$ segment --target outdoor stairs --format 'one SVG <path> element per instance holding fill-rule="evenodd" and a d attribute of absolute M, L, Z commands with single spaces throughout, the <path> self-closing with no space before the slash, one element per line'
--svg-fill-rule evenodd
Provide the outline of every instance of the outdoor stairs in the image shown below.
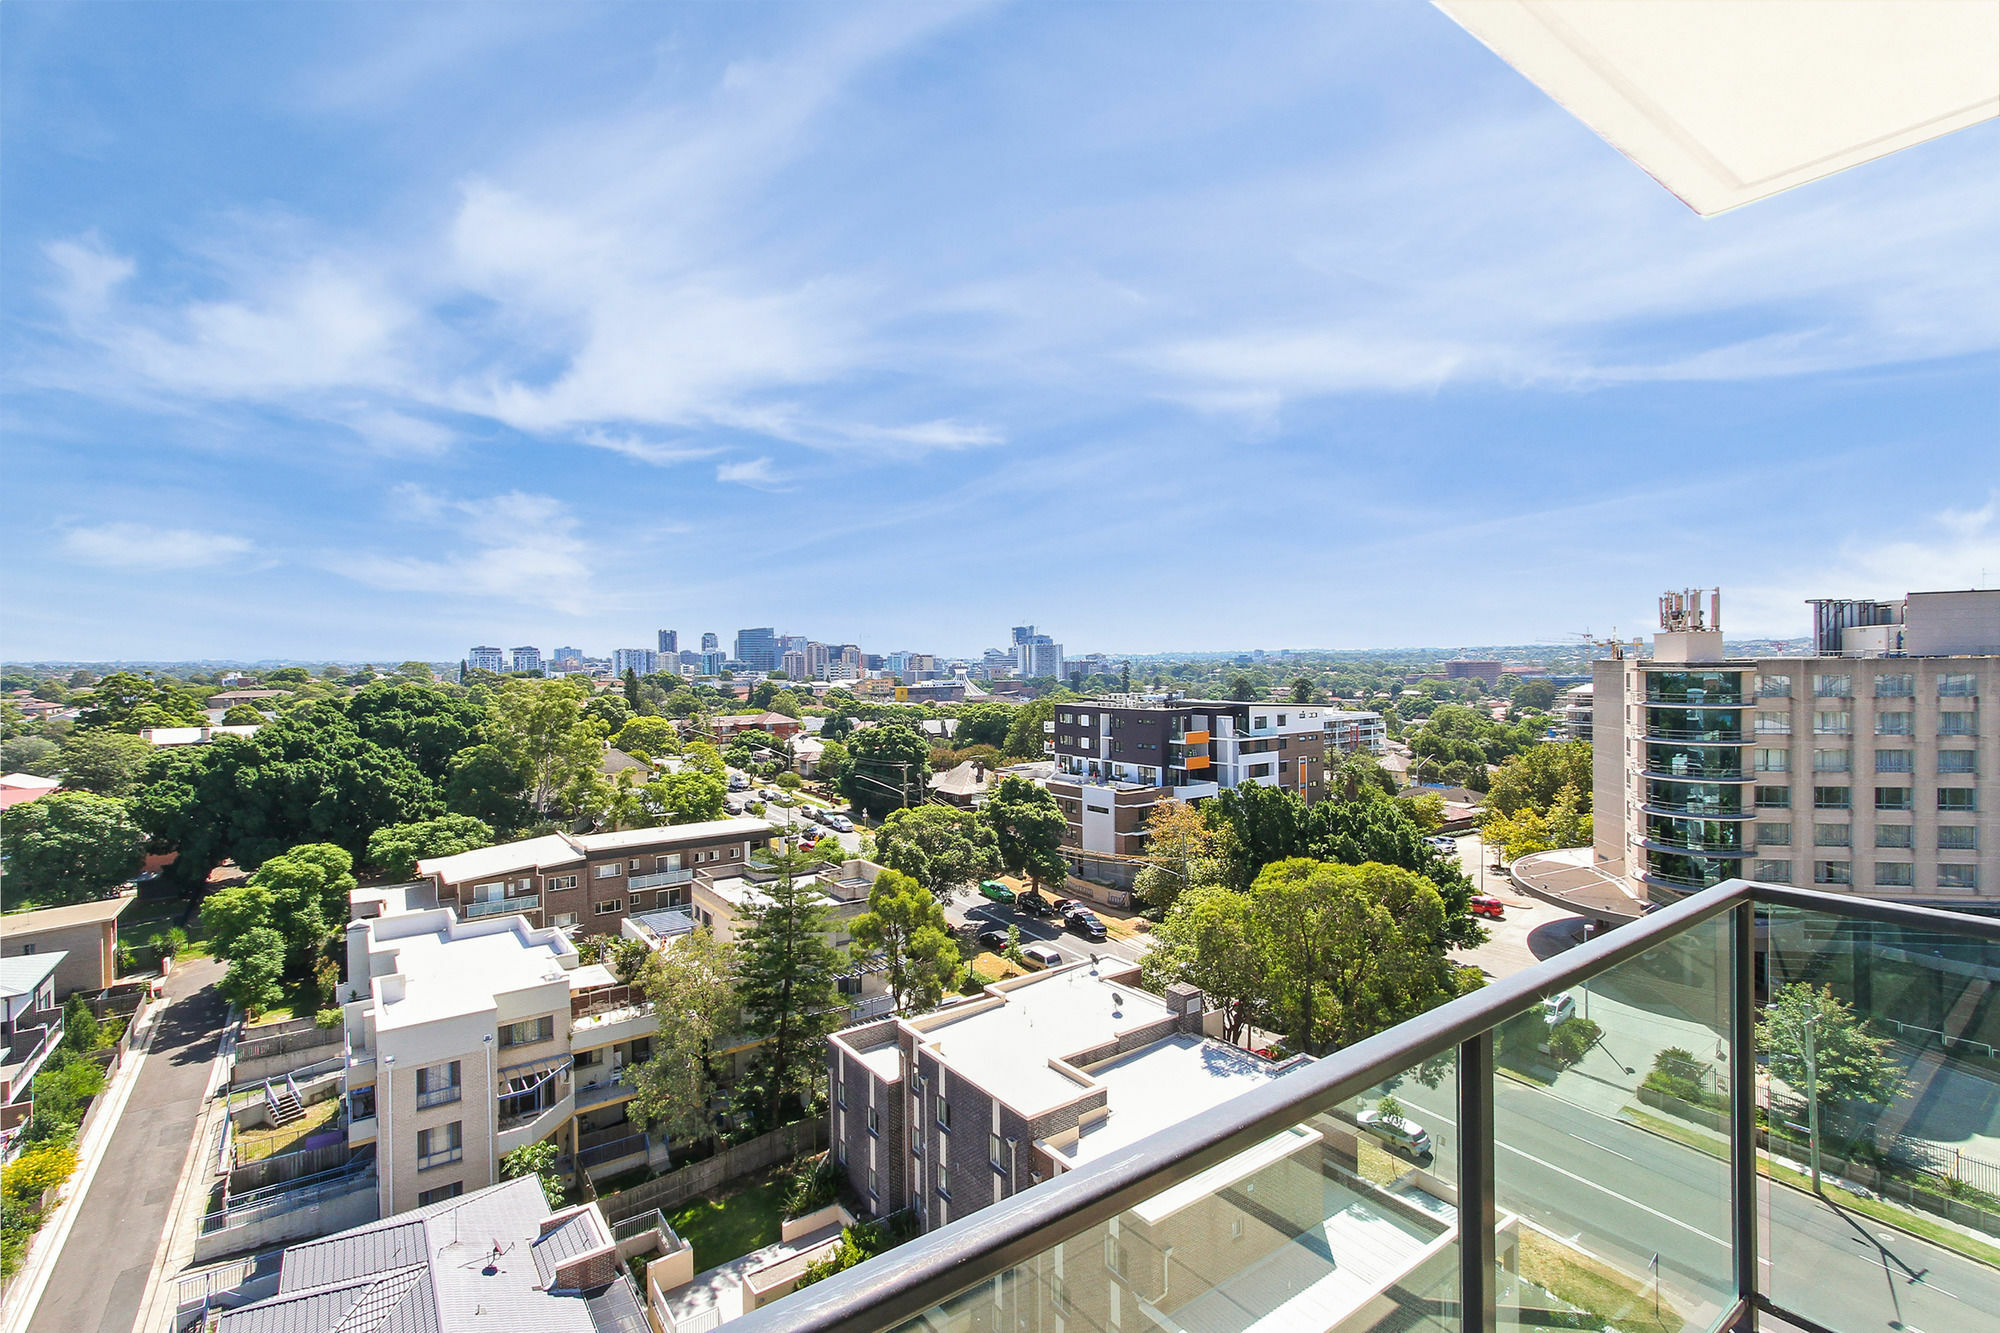
<path fill-rule="evenodd" d="M 302 1105 L 296 1094 L 289 1087 L 277 1089 L 267 1089 L 267 1104 L 273 1125 L 280 1128 L 302 1118 L 304 1114 Z"/>

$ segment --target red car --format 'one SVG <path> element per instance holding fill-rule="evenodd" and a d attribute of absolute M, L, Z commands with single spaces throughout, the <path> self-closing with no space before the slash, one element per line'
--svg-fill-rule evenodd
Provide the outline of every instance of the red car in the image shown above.
<path fill-rule="evenodd" d="M 1504 919 L 1504 904 L 1498 898 L 1487 895 L 1473 895 L 1469 901 L 1469 908 L 1472 915 L 1489 917 L 1495 919 Z"/>

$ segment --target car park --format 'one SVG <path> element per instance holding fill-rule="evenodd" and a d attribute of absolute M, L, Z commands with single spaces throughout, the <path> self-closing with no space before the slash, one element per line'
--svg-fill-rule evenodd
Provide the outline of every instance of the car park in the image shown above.
<path fill-rule="evenodd" d="M 1416 1157 L 1430 1157 L 1434 1151 L 1426 1129 L 1398 1115 L 1387 1115 L 1371 1110 L 1360 1114 L 1357 1119 L 1363 1129 L 1389 1146 Z"/>
<path fill-rule="evenodd" d="M 1472 915 L 1500 919 L 1504 919 L 1504 905 L 1501 900 L 1490 895 L 1473 895 L 1469 901 L 1469 910 Z"/>
<path fill-rule="evenodd" d="M 983 947 L 996 952 L 1002 952 L 1008 947 L 1009 937 L 1006 931 L 990 928 L 979 932 L 977 936 L 978 943 Z"/>
<path fill-rule="evenodd" d="M 999 903 L 1014 903 L 1017 898 L 1016 891 L 1002 882 L 994 880 L 985 880 L 980 883 L 979 890 L 982 896 Z"/>
<path fill-rule="evenodd" d="M 1108 933 L 1100 920 L 1092 913 L 1084 911 L 1068 915 L 1065 919 L 1065 923 L 1068 928 L 1092 941 L 1104 941 Z"/>
<path fill-rule="evenodd" d="M 1048 945 L 1030 945 L 1022 948 L 1021 953 L 1023 964 L 1031 970 L 1045 969 L 1060 966 L 1063 960 L 1059 951 Z"/>

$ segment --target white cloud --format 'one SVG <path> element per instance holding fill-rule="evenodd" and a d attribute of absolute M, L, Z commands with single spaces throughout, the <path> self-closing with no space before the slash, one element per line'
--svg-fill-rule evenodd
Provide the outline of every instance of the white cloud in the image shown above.
<path fill-rule="evenodd" d="M 386 454 L 418 456 L 433 456 L 447 452 L 458 439 L 454 431 L 438 422 L 387 409 L 359 411 L 349 416 L 344 424 L 373 449 Z"/>
<path fill-rule="evenodd" d="M 593 428 L 577 432 L 575 438 L 579 443 L 616 453 L 657 467 L 712 457 L 721 452 L 720 446 L 673 445 L 645 439 L 636 434 L 618 433 Z"/>
<path fill-rule="evenodd" d="M 136 523 L 114 522 L 69 528 L 60 539 L 59 548 L 74 561 L 104 568 L 137 571 L 194 569 L 226 564 L 251 553 L 252 542 L 237 536 L 185 528 L 166 528 Z"/>
<path fill-rule="evenodd" d="M 84 324 L 102 313 L 116 290 L 134 274 L 135 264 L 127 257 L 112 253 L 93 232 L 76 238 L 53 241 L 45 247 L 45 254 L 58 270 L 58 282 L 52 293 L 54 302 L 74 324 Z"/>
<path fill-rule="evenodd" d="M 330 570 L 375 588 L 492 600 L 573 615 L 585 615 L 603 604 L 594 582 L 594 549 L 579 533 L 580 522 L 565 504 L 549 496 L 516 491 L 479 498 L 445 498 L 420 486 L 405 484 L 391 490 L 391 514 L 408 522 L 429 524 L 437 528 L 447 555 L 421 556 L 381 551 L 329 554 L 321 562 Z"/>
<path fill-rule="evenodd" d="M 760 457 L 755 459 L 722 463 L 716 468 L 716 480 L 721 483 L 741 484 L 757 488 L 768 489 L 779 487 L 786 479 L 777 472 L 770 458 Z"/>

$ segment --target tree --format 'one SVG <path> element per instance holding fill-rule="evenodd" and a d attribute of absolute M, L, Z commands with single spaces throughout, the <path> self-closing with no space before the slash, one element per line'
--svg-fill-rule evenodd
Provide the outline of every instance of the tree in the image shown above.
<path fill-rule="evenodd" d="M 480 744 L 460 752 L 452 759 L 444 788 L 445 803 L 452 813 L 473 818 L 502 831 L 517 828 L 530 821 L 533 813 L 523 795 L 528 780 L 524 769 L 497 746 Z"/>
<path fill-rule="evenodd" d="M 534 1175 L 539 1179 L 547 1205 L 552 1209 L 563 1207 L 567 1187 L 555 1167 L 561 1151 L 553 1139 L 536 1143 L 525 1144 L 504 1155 L 501 1160 L 500 1174 L 504 1180 Z"/>
<path fill-rule="evenodd" d="M 136 790 L 155 752 L 150 743 L 136 735 L 107 730 L 74 732 L 63 744 L 59 761 L 65 787 L 115 797 L 126 797 Z"/>
<path fill-rule="evenodd" d="M 559 802 L 578 793 L 596 773 L 603 754 L 603 737 L 629 716 L 616 696 L 601 696 L 588 702 L 593 714 L 588 716 L 584 700 L 588 687 L 580 677 L 568 676 L 551 679 L 509 678 L 493 694 L 486 726 L 486 738 L 525 776 L 524 798 L 536 813 L 546 816 L 556 809 Z M 617 712 L 615 726 L 607 723 L 606 712 Z"/>
<path fill-rule="evenodd" d="M 1307 677 L 1301 676 L 1294 679 L 1290 688 L 1290 700 L 1298 704 L 1309 704 L 1314 702 L 1318 693 L 1312 681 Z"/>
<path fill-rule="evenodd" d="M 695 771 L 726 780 L 727 770 L 721 755 L 712 744 L 701 741 L 696 741 L 687 745 L 683 752 L 683 771 Z"/>
<path fill-rule="evenodd" d="M 1216 882 L 1221 872 L 1217 859 L 1215 833 L 1198 809 L 1181 801 L 1165 800 L 1154 805 L 1148 817 L 1145 850 L 1146 865 L 1138 872 L 1133 886 L 1135 895 L 1158 915 L 1170 908 L 1178 897 L 1187 890 Z"/>
<path fill-rule="evenodd" d="M 849 746 L 850 763 L 841 781 L 841 792 L 856 809 L 878 819 L 890 811 L 921 804 L 929 787 L 929 744 L 917 730 L 904 724 L 885 723 L 856 734 Z"/>
<path fill-rule="evenodd" d="M 464 815 L 447 814 L 426 821 L 386 826 L 370 835 L 365 861 L 393 878 L 407 879 L 415 875 L 417 862 L 422 859 L 452 855 L 493 845 L 495 831 L 483 821 Z"/>
<path fill-rule="evenodd" d="M 1589 798 L 1573 786 L 1563 788 L 1546 812 L 1525 806 L 1512 816 L 1501 814 L 1489 817 L 1482 826 L 1483 840 L 1500 848 L 1503 856 L 1510 861 L 1529 854 L 1559 848 L 1589 846 L 1593 836 L 1593 815 L 1585 813 Z"/>
<path fill-rule="evenodd" d="M 1425 835 L 1434 835 L 1442 828 L 1445 821 L 1445 802 L 1442 796 L 1435 792 L 1425 791 L 1414 791 L 1400 795 L 1397 799 L 1398 805 Z"/>
<path fill-rule="evenodd" d="M 875 861 L 914 880 L 935 897 L 948 902 L 957 890 L 999 869 L 998 843 L 991 827 L 974 812 L 941 805 L 924 805 L 891 813 L 874 837 Z"/>
<path fill-rule="evenodd" d="M 1006 869 L 1026 876 L 1035 888 L 1045 883 L 1061 884 L 1067 879 L 1068 865 L 1062 846 L 1068 825 L 1054 797 L 1044 788 L 1018 776 L 1004 776 L 994 788 L 981 815 L 994 831 L 1001 862 Z"/>
<path fill-rule="evenodd" d="M 963 748 L 979 745 L 989 745 L 998 748 L 1004 747 L 1016 712 L 1016 706 L 992 701 L 980 701 L 960 705 L 955 714 L 959 724 L 953 737 L 954 745 Z"/>
<path fill-rule="evenodd" d="M 90 697 L 89 704 L 80 714 L 77 722 L 78 730 L 111 730 L 136 734 L 141 728 L 204 725 L 208 718 L 199 699 L 168 682 L 151 680 L 130 672 L 114 672 L 99 682 Z"/>
<path fill-rule="evenodd" d="M 264 714 L 253 705 L 246 702 L 230 706 L 224 713 L 221 720 L 222 725 L 235 726 L 250 726 L 261 725 L 267 720 Z"/>
<path fill-rule="evenodd" d="M 1512 708 L 1517 713 L 1528 710 L 1545 711 L 1551 707 L 1556 697 L 1557 689 L 1553 682 L 1545 680 L 1522 681 L 1516 688 L 1512 697 Z"/>
<path fill-rule="evenodd" d="M 125 801 L 86 792 L 57 791 L 9 810 L 0 827 L 0 848 L 6 863 L 6 888 L 11 902 L 27 900 L 50 905 L 92 900 L 138 873 L 144 864 L 143 835 Z"/>
<path fill-rule="evenodd" d="M 1227 1040 L 1238 1043 L 1268 992 L 1256 920 L 1249 896 L 1216 884 L 1195 886 L 1177 896 L 1153 934 L 1154 944 L 1141 965 L 1149 985 L 1159 990 L 1176 981 L 1194 986 L 1222 1013 Z"/>
<path fill-rule="evenodd" d="M 1814 1084 L 1821 1110 L 1834 1110 L 1849 1102 L 1887 1104 L 1902 1090 L 1904 1079 L 1888 1038 L 1873 1034 L 1851 1005 L 1836 996 L 1827 984 L 1792 983 L 1777 987 L 1756 1030 L 1757 1048 L 1769 1052 L 1769 1072 L 1804 1101 Z"/>
<path fill-rule="evenodd" d="M 711 773 L 691 768 L 684 768 L 678 772 L 661 775 L 644 786 L 644 798 L 648 807 L 668 823 L 681 824 L 721 819 L 727 815 L 727 785 L 723 779 Z"/>
<path fill-rule="evenodd" d="M 352 873 L 353 859 L 345 849 L 330 843 L 302 844 L 265 861 L 247 882 L 270 893 L 273 904 L 272 923 L 285 934 L 289 947 L 286 972 L 298 980 L 309 976 L 322 949 L 349 919 L 349 895 L 358 883 Z M 218 952 L 233 958 L 235 953 L 218 948 Z"/>
<path fill-rule="evenodd" d="M 1230 699 L 1236 701 L 1249 701 L 1259 698 L 1261 693 L 1246 674 L 1239 673 L 1231 677 L 1228 688 Z"/>
<path fill-rule="evenodd" d="M 583 715 L 600 723 L 605 734 L 615 734 L 635 713 L 621 694 L 607 694 L 595 695 L 582 706 Z"/>
<path fill-rule="evenodd" d="M 824 1039 L 840 1026 L 845 1014 L 836 984 L 847 957 L 827 939 L 832 922 L 825 898 L 809 874 L 818 859 L 803 852 L 766 853 L 759 861 L 777 877 L 760 886 L 765 901 L 754 912 L 754 924 L 743 937 L 739 953 L 739 984 L 744 1013 L 753 1032 L 762 1037 L 751 1078 L 761 1098 L 761 1123 L 767 1129 L 785 1122 L 785 1112 L 803 1107 L 821 1066 Z"/>
<path fill-rule="evenodd" d="M 623 675 L 622 686 L 624 700 L 631 714 L 637 715 L 642 711 L 638 677 L 635 668 L 627 667 Z"/>
<path fill-rule="evenodd" d="M 838 786 L 849 767 L 850 757 L 847 747 L 837 740 L 822 740 L 822 751 L 813 771 L 818 779 Z"/>
<path fill-rule="evenodd" d="M 202 927 L 214 952 L 225 959 L 239 954 L 238 943 L 254 930 L 271 928 L 276 910 L 276 897 L 266 885 L 244 882 L 214 891 L 204 900 L 201 910 Z"/>
<path fill-rule="evenodd" d="M 626 1074 L 636 1091 L 628 1110 L 632 1118 L 652 1131 L 674 1138 L 699 1140 L 715 1133 L 713 1108 L 717 1086 L 714 1058 L 718 1043 L 739 1033 L 741 1003 L 734 977 L 735 950 L 703 927 L 679 939 L 673 947 L 653 956 L 640 977 L 658 1024 L 650 1058 Z"/>
<path fill-rule="evenodd" d="M 281 982 L 285 949 L 285 938 L 268 925 L 250 929 L 236 941 L 238 949 L 217 988 L 222 996 L 253 1017 L 279 1002 L 284 996 Z"/>
<path fill-rule="evenodd" d="M 1044 724 L 1053 721 L 1058 703 L 1076 697 L 1065 691 L 1016 707 L 1008 728 L 1004 752 L 1011 757 L 1029 759 L 1042 759 L 1045 739 Z"/>
<path fill-rule="evenodd" d="M 479 703 L 467 695 L 430 686 L 427 673 L 422 684 L 402 681 L 370 684 L 345 701 L 345 710 L 357 733 L 372 743 L 404 756 L 433 783 L 445 782 L 456 756 L 478 743 L 485 715 Z"/>
<path fill-rule="evenodd" d="M 22 772 L 39 774 L 44 766 L 54 766 L 51 762 L 58 753 L 57 743 L 43 736 L 12 736 L 0 743 L 0 769 L 8 773 Z"/>
<path fill-rule="evenodd" d="M 660 716 L 633 717 L 619 729 L 612 742 L 616 748 L 639 757 L 650 759 L 676 753 L 680 748 L 678 732 L 671 722 Z"/>
<path fill-rule="evenodd" d="M 1582 812 L 1590 812 L 1589 798 L 1593 783 L 1593 750 L 1590 741 L 1546 742 L 1529 747 L 1500 765 L 1490 778 L 1487 807 L 1510 817 L 1524 810 L 1548 811 L 1565 788 L 1572 788 L 1583 797 Z"/>
<path fill-rule="evenodd" d="M 878 952 L 886 968 L 887 982 L 898 1012 L 922 1012 L 935 1008 L 958 978 L 960 954 L 949 923 L 936 897 L 909 875 L 885 868 L 870 887 L 869 910 L 852 921 L 851 932 L 857 947 Z"/>

